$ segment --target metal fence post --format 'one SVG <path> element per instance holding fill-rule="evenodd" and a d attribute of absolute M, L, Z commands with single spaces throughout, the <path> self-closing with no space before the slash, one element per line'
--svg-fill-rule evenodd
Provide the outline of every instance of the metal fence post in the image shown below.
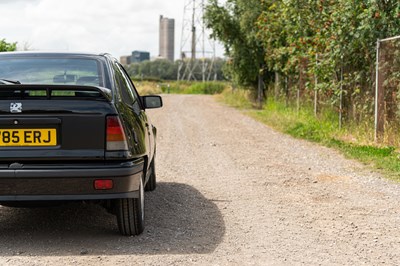
<path fill-rule="evenodd" d="M 375 124 L 374 141 L 378 143 L 381 142 L 384 134 L 384 114 L 383 105 L 385 105 L 381 102 L 384 101 L 383 92 L 383 86 L 381 86 L 381 82 L 379 70 L 380 56 L 380 48 L 381 40 L 377 39 L 376 50 L 376 64 L 375 97 Z"/>
<path fill-rule="evenodd" d="M 318 113 L 318 75 L 315 73 L 314 75 L 315 77 L 315 81 L 314 98 L 314 116 L 317 117 Z M 318 67 L 318 55 L 317 53 L 315 57 L 316 61 L 316 71 L 317 73 Z"/>
<path fill-rule="evenodd" d="M 340 84 L 340 98 L 339 121 L 339 130 L 343 129 L 342 128 L 343 114 L 343 75 L 344 77 L 343 71 L 344 73 L 343 66 L 343 54 L 341 57 L 341 67 Z"/>

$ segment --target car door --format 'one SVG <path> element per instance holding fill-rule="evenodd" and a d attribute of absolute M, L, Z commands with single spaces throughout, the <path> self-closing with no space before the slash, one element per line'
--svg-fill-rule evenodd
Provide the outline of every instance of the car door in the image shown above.
<path fill-rule="evenodd" d="M 151 159 L 153 155 L 153 139 L 151 127 L 144 109 L 141 104 L 139 97 L 129 77 L 126 72 L 123 68 L 119 63 L 115 63 L 114 67 L 116 79 L 116 81 L 119 85 L 120 95 L 122 99 L 123 105 L 121 113 L 124 118 L 123 118 L 129 126 L 130 130 L 128 138 L 132 139 L 136 142 L 136 146 L 140 146 L 145 145 L 144 147 L 141 147 L 140 151 Z"/>
<path fill-rule="evenodd" d="M 134 99 L 136 99 L 138 103 L 141 108 L 139 108 L 140 110 L 139 115 L 142 120 L 145 121 L 145 125 L 147 130 L 149 146 L 148 153 L 149 151 L 149 158 L 152 159 L 154 155 L 155 149 L 155 138 L 153 130 L 153 126 L 151 122 L 149 117 L 147 115 L 145 109 L 144 109 L 142 104 L 139 99 L 140 99 L 139 95 L 132 81 L 126 71 L 122 66 L 122 65 L 118 64 L 121 69 L 123 72 L 125 79 L 127 79 L 128 83 L 128 87 L 129 91 Z"/>

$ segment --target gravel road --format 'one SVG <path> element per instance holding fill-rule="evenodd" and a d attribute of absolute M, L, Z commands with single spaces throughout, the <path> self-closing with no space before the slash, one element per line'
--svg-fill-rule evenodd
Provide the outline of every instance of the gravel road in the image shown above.
<path fill-rule="evenodd" d="M 150 112 L 159 132 L 157 158 L 158 185 L 157 190 L 146 194 L 146 228 L 144 233 L 137 237 L 119 237 L 115 218 L 100 207 L 88 204 L 73 204 L 58 208 L 24 209 L 0 208 L 0 265 L 257 265 L 400 265 L 400 186 L 382 178 L 361 164 L 345 158 L 333 150 L 280 134 L 233 109 L 222 106 L 209 96 L 164 96 L 165 108 Z"/>

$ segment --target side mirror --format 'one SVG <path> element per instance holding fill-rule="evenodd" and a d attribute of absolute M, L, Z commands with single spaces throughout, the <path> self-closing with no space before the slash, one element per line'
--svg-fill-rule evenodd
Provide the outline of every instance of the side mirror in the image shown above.
<path fill-rule="evenodd" d="M 159 96 L 153 95 L 149 95 L 151 96 L 141 96 L 142 100 L 145 109 L 150 109 L 159 108 L 163 106 L 162 98 Z"/>

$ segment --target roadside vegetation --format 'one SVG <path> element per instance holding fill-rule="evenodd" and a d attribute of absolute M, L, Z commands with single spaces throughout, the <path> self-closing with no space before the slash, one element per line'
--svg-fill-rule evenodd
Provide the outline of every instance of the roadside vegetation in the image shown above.
<path fill-rule="evenodd" d="M 355 1 L 341 0 L 335 1 L 317 0 L 289 0 L 285 1 L 265 0 L 229 0 L 222 4 L 217 0 L 208 0 L 205 16 L 205 23 L 212 31 L 214 37 L 225 45 L 228 60 L 225 75 L 238 85 L 248 87 L 257 92 L 257 104 L 261 106 L 266 95 L 266 88 L 274 83 L 274 94 L 297 99 L 301 108 L 306 101 L 314 101 L 316 114 L 321 106 L 331 104 L 338 108 L 341 103 L 341 115 L 352 120 L 360 119 L 373 113 L 376 53 L 377 40 L 400 35 L 400 1 L 366 0 Z M 385 101 L 390 118 L 397 108 L 399 95 L 398 89 L 400 74 L 399 60 L 400 50 L 400 42 L 391 42 L 381 49 L 384 54 L 382 63 L 386 68 L 382 76 L 387 94 Z"/>
<path fill-rule="evenodd" d="M 256 103 L 254 93 L 250 90 L 233 90 L 229 89 L 218 95 L 218 99 L 222 102 L 239 109 L 248 115 L 266 124 L 279 131 L 290 135 L 296 138 L 303 139 L 321 144 L 325 146 L 337 149 L 349 158 L 357 160 L 376 169 L 380 170 L 388 177 L 395 180 L 400 181 L 400 154 L 395 146 L 376 145 L 371 139 L 373 139 L 373 122 L 362 124 L 348 124 L 345 128 L 339 129 L 337 117 L 335 113 L 331 111 L 326 111 L 315 117 L 312 106 L 302 108 L 299 113 L 294 107 L 288 107 L 286 102 L 281 99 L 276 100 L 272 97 L 268 97 L 266 103 L 262 109 L 256 108 Z"/>

